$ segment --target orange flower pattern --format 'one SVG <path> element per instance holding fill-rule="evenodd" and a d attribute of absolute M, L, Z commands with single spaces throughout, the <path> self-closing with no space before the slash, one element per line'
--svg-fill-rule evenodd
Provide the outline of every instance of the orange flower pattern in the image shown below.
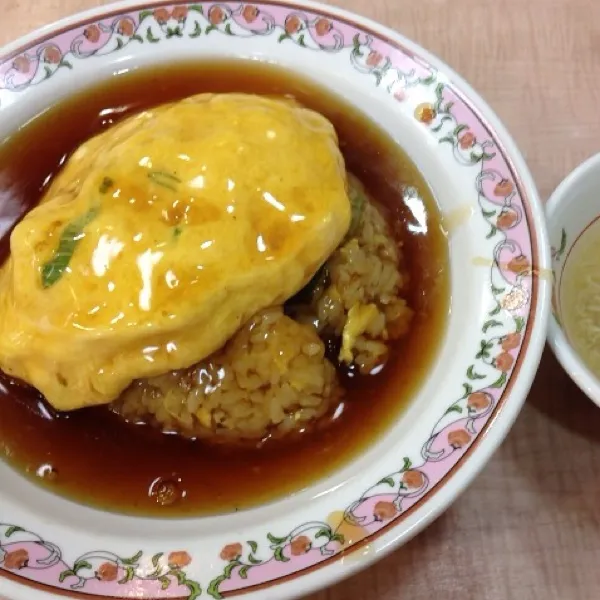
<path fill-rule="evenodd" d="M 512 259 L 509 262 L 507 266 L 508 270 L 518 275 L 527 272 L 530 268 L 530 264 L 528 259 L 523 254 Z"/>
<path fill-rule="evenodd" d="M 4 558 L 4 568 L 11 570 L 19 570 L 27 566 L 29 561 L 29 555 L 26 549 L 19 549 L 11 552 L 7 552 Z"/>
<path fill-rule="evenodd" d="M 187 6 L 183 5 L 178 6 L 174 7 L 171 13 L 172 18 L 179 22 L 184 22 L 188 15 L 189 11 Z"/>
<path fill-rule="evenodd" d="M 129 37 L 133 35 L 135 30 L 135 25 L 131 20 L 127 19 L 120 20 L 118 25 L 117 32 L 121 35 Z"/>
<path fill-rule="evenodd" d="M 233 543 L 227 545 L 221 550 L 220 557 L 222 560 L 229 561 L 237 560 L 242 554 L 243 549 L 241 543 Z"/>
<path fill-rule="evenodd" d="M 415 118 L 420 122 L 426 124 L 430 124 L 434 120 L 436 116 L 436 112 L 432 104 L 428 103 L 424 103 L 417 106 L 415 110 Z"/>
<path fill-rule="evenodd" d="M 393 502 L 385 501 L 378 501 L 374 508 L 374 516 L 376 520 L 381 521 L 386 521 L 391 519 L 395 517 L 398 512 L 396 507 Z"/>
<path fill-rule="evenodd" d="M 459 139 L 459 144 L 462 149 L 465 150 L 474 146 L 476 142 L 476 137 L 470 132 L 468 131 L 462 135 Z"/>
<path fill-rule="evenodd" d="M 319 18 L 315 24 L 315 31 L 318 36 L 325 36 L 331 31 L 333 26 L 331 22 L 327 19 L 323 18 Z"/>
<path fill-rule="evenodd" d="M 13 66 L 18 72 L 23 73 L 28 73 L 30 69 L 30 61 L 26 56 L 22 55 L 15 58 L 13 62 Z"/>
<path fill-rule="evenodd" d="M 169 11 L 165 8 L 158 8 L 154 10 L 153 15 L 158 24 L 165 24 L 169 19 L 170 15 Z"/>
<path fill-rule="evenodd" d="M 254 22 L 258 17 L 261 11 L 256 6 L 248 4 L 249 5 L 245 5 L 242 11 L 242 15 L 246 23 L 250 24 Z"/>
<path fill-rule="evenodd" d="M 56 64 L 60 63 L 61 57 L 61 53 L 59 49 L 55 46 L 49 46 L 44 49 L 42 53 L 43 59 L 47 63 Z"/>
<path fill-rule="evenodd" d="M 380 65 L 380 64 L 384 59 L 383 55 L 380 52 L 376 51 L 371 51 L 368 55 L 366 62 L 367 65 L 371 67 L 376 67 Z"/>
<path fill-rule="evenodd" d="M 501 346 L 504 351 L 509 351 L 518 348 L 521 342 L 521 336 L 519 332 L 514 332 L 505 336 L 502 341 Z"/>
<path fill-rule="evenodd" d="M 505 197 L 509 195 L 513 192 L 514 188 L 512 182 L 506 179 L 504 179 L 496 185 L 494 189 L 494 195 L 500 197 Z"/>
<path fill-rule="evenodd" d="M 208 15 L 209 21 L 211 25 L 216 26 L 222 24 L 226 19 L 225 13 L 221 7 L 214 5 L 209 11 Z"/>
<path fill-rule="evenodd" d="M 101 33 L 99 27 L 95 24 L 87 27 L 84 31 L 84 36 L 89 42 L 93 43 L 97 43 L 101 37 Z"/>
<path fill-rule="evenodd" d="M 294 15 L 289 15 L 285 21 L 284 28 L 287 35 L 292 35 L 298 32 L 302 29 L 302 23 L 298 16 Z"/>
<path fill-rule="evenodd" d="M 187 567 L 191 562 L 191 558 L 187 551 L 176 551 L 170 553 L 167 560 L 168 564 L 171 568 L 178 568 L 176 569 Z"/>
<path fill-rule="evenodd" d="M 100 581 L 109 582 L 116 581 L 118 574 L 119 570 L 117 564 L 107 562 L 100 565 L 96 572 L 96 578 Z"/>
<path fill-rule="evenodd" d="M 482 392 L 475 392 L 470 394 L 467 400 L 467 406 L 470 410 L 475 411 L 482 411 L 487 409 L 491 403 L 491 400 L 489 394 Z"/>
<path fill-rule="evenodd" d="M 518 216 L 516 212 L 512 209 L 508 208 L 504 208 L 500 213 L 497 218 L 497 227 L 502 230 L 506 230 L 512 228 L 518 220 Z"/>
<path fill-rule="evenodd" d="M 402 478 L 402 482 L 410 489 L 418 489 L 422 487 L 425 483 L 425 479 L 422 473 L 416 470 L 408 470 L 403 473 Z"/>
<path fill-rule="evenodd" d="M 496 366 L 500 371 L 505 372 L 509 371 L 513 364 L 514 360 L 511 354 L 507 352 L 503 352 L 496 357 L 495 362 Z"/>
<path fill-rule="evenodd" d="M 290 549 L 292 556 L 300 556 L 307 553 L 311 550 L 312 544 L 309 538 L 305 536 L 300 536 L 294 539 L 293 539 L 290 545 Z"/>
<path fill-rule="evenodd" d="M 467 445 L 470 441 L 471 437 L 469 433 L 463 429 L 451 431 L 448 435 L 448 443 L 455 449 L 459 449 Z"/>

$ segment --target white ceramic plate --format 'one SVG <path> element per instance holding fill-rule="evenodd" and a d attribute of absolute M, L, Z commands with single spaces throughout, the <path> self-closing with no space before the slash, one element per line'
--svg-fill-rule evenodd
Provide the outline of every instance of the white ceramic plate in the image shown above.
<path fill-rule="evenodd" d="M 194 57 L 231 56 L 276 61 L 342 93 L 394 136 L 420 168 L 450 224 L 452 312 L 446 334 L 429 377 L 407 411 L 371 449 L 350 465 L 310 489 L 268 506 L 230 515 L 188 520 L 157 520 L 122 517 L 78 505 L 40 489 L 4 465 L 0 465 L 0 592 L 11 600 L 38 600 L 57 597 L 216 598 L 244 593 L 252 600 L 291 598 L 321 588 L 365 566 L 406 541 L 439 515 L 475 476 L 504 437 L 520 409 L 538 365 L 544 341 L 549 305 L 549 282 L 536 276 L 550 264 L 541 208 L 532 179 L 514 143 L 490 109 L 468 85 L 441 62 L 395 32 L 345 11 L 299 0 L 295 2 L 160 4 L 130 2 L 90 11 L 45 28 L 0 51 L 0 135 L 4 136 L 52 102 L 121 69 Z"/>

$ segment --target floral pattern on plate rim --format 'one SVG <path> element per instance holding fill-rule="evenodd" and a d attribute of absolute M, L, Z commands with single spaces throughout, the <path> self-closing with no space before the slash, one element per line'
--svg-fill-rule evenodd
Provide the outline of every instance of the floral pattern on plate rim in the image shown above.
<path fill-rule="evenodd" d="M 225 3 L 203 2 L 194 4 L 167 4 L 104 18 L 74 27 L 13 56 L 0 65 L 0 93 L 16 93 L 44 82 L 61 69 L 72 69 L 76 61 L 120 51 L 130 44 L 176 43 L 179 38 L 203 39 L 216 35 L 244 37 L 274 35 L 280 44 L 294 44 L 309 51 L 347 53 L 353 67 L 366 77 L 364 83 L 385 88 L 398 102 L 406 100 L 415 86 L 429 90 L 430 100 L 416 107 L 414 117 L 453 154 L 459 165 L 480 167 L 474 184 L 482 216 L 488 224 L 487 240 L 495 242 L 493 256 L 483 265 L 489 267 L 493 303 L 481 330 L 481 341 L 465 371 L 463 387 L 431 430 L 421 449 L 421 461 L 414 465 L 407 456 L 394 472 L 388 473 L 342 511 L 330 515 L 323 520 L 304 523 L 288 532 L 266 533 L 263 540 L 236 540 L 216 551 L 223 564 L 220 574 L 202 586 L 186 574 L 193 558 L 184 550 L 150 555 L 141 551 L 128 558 L 103 550 L 89 552 L 67 563 L 59 546 L 16 524 L 0 524 L 0 574 L 42 584 L 59 593 L 120 597 L 144 594 L 144 598 L 184 598 L 194 600 L 203 594 L 216 599 L 270 583 L 327 563 L 344 551 L 357 548 L 401 518 L 451 472 L 475 442 L 500 405 L 524 342 L 536 284 L 533 270 L 532 235 L 528 227 L 526 208 L 509 160 L 484 121 L 449 83 L 440 82 L 436 71 L 397 44 L 368 32 L 354 23 L 276 3 Z"/>

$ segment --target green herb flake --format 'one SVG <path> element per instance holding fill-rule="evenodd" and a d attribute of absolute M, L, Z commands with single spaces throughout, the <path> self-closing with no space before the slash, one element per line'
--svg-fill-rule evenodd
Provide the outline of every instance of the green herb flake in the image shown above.
<path fill-rule="evenodd" d="M 349 232 L 349 236 L 355 233 L 361 221 L 364 210 L 367 201 L 363 192 L 358 183 L 355 183 L 351 178 L 349 181 L 349 191 L 348 195 L 350 201 L 352 217 Z"/>
<path fill-rule="evenodd" d="M 114 181 L 109 177 L 104 177 L 99 188 L 99 192 L 102 194 L 106 194 L 114 185 Z"/>
<path fill-rule="evenodd" d="M 52 258 L 42 266 L 41 272 L 42 286 L 45 288 L 49 288 L 60 280 L 66 270 L 75 251 L 78 242 L 83 238 L 84 234 L 83 229 L 98 215 L 98 208 L 91 208 L 88 212 L 76 220 L 66 226 L 61 234 L 58 246 Z"/>
<path fill-rule="evenodd" d="M 148 173 L 148 177 L 158 185 L 164 187 L 173 191 L 177 191 L 177 185 L 175 184 L 181 183 L 181 179 L 174 175 L 170 173 L 161 171 L 152 171 Z"/>

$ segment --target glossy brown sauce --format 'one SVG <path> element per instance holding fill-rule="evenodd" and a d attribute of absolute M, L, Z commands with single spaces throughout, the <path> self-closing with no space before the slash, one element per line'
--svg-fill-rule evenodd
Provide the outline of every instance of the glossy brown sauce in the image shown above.
<path fill-rule="evenodd" d="M 325 430 L 309 432 L 296 441 L 272 441 L 256 449 L 224 449 L 156 432 L 146 426 L 126 424 L 104 407 L 57 415 L 35 391 L 4 378 L 0 379 L 0 454 L 19 471 L 60 494 L 100 508 L 141 515 L 176 516 L 241 510 L 298 491 L 332 472 L 370 446 L 394 421 L 424 380 L 444 334 L 449 310 L 449 275 L 447 242 L 437 207 L 424 180 L 409 159 L 385 133 L 341 99 L 306 80 L 275 67 L 253 62 L 213 62 L 183 64 L 121 74 L 57 105 L 35 118 L 0 146 L 0 219 L 13 224 L 19 216 L 37 203 L 48 183 L 79 144 L 118 120 L 147 107 L 202 92 L 247 92 L 265 94 L 289 94 L 328 117 L 336 127 L 348 169 L 360 178 L 371 194 L 390 209 L 398 238 L 402 239 L 411 281 L 409 303 L 417 312 L 410 333 L 394 347 L 386 367 L 376 375 L 352 377 L 340 416 Z M 426 233 L 418 233 L 417 219 L 403 198 L 402 183 L 417 188 L 427 216 Z M 179 500 L 163 506 L 155 493 L 163 480 L 175 485 Z M 9 233 L 3 233 L 0 258 L 5 260 L 9 247 Z M 341 374 L 345 384 L 352 373 Z"/>

